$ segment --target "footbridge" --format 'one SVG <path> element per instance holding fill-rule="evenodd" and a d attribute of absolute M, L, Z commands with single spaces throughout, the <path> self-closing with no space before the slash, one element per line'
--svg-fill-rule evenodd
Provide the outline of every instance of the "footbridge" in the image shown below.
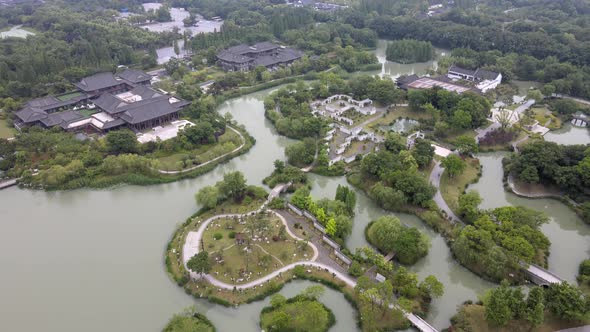
<path fill-rule="evenodd" d="M 534 264 L 521 263 L 527 275 L 532 282 L 538 285 L 543 286 L 548 286 L 554 283 L 562 283 L 563 279 L 551 272 L 545 269 Z"/>
<path fill-rule="evenodd" d="M 410 321 L 412 325 L 422 332 L 437 332 L 439 331 L 430 325 L 430 324 L 420 317 L 412 313 L 404 313 L 405 317 Z"/>
<path fill-rule="evenodd" d="M 268 197 L 268 200 L 269 202 L 278 197 L 281 193 L 286 191 L 292 184 L 292 182 L 288 182 L 290 183 L 280 184 L 278 184 L 273 188 Z"/>

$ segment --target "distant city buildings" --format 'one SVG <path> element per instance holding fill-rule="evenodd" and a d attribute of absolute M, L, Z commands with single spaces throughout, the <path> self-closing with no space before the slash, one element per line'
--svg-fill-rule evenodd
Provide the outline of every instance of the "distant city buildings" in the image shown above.
<path fill-rule="evenodd" d="M 84 78 L 75 85 L 79 90 L 58 95 L 39 98 L 28 101 L 23 108 L 15 113 L 16 117 L 15 126 L 18 130 L 24 127 L 37 125 L 46 128 L 50 128 L 58 126 L 67 131 L 76 131 L 105 132 L 126 127 L 136 132 L 165 124 L 178 119 L 179 113 L 189 102 L 157 91 L 151 88 L 150 84 L 151 76 L 138 70 L 127 69 L 116 75 L 109 72 L 97 74 Z"/>
<path fill-rule="evenodd" d="M 349 8 L 348 6 L 324 2 L 313 0 L 288 0 L 287 3 L 292 6 L 297 7 L 311 7 L 318 11 L 334 11 Z"/>
<path fill-rule="evenodd" d="M 263 66 L 270 70 L 276 69 L 280 66 L 287 66 L 299 59 L 303 56 L 303 52 L 295 49 L 284 47 L 268 42 L 263 42 L 252 45 L 243 44 L 226 49 L 217 54 L 218 62 L 225 71 L 249 71 L 259 66 Z"/>

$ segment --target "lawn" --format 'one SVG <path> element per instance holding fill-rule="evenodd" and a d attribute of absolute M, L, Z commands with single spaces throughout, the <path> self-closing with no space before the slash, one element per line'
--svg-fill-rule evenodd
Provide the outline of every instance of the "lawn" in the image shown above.
<path fill-rule="evenodd" d="M 308 260 L 313 257 L 313 249 L 307 245 L 298 247 L 296 241 L 286 234 L 287 240 L 278 239 L 279 231 L 283 225 L 279 218 L 274 215 L 249 216 L 240 220 L 236 218 L 227 218 L 219 219 L 211 223 L 203 235 L 203 245 L 210 254 L 212 265 L 212 269 L 210 273 L 220 280 L 230 283 L 243 283 L 260 278 L 283 266 L 294 262 Z M 243 244 L 236 243 L 235 234 L 242 234 L 246 238 Z M 257 225 L 262 225 L 258 230 Z"/>
<path fill-rule="evenodd" d="M 555 331 L 582 325 L 578 323 L 567 322 L 557 319 L 547 311 L 545 314 L 545 322 L 538 327 L 531 329 L 529 323 L 524 320 L 517 320 L 511 321 L 506 327 L 497 327 L 489 325 L 485 319 L 485 310 L 484 306 L 478 305 L 467 305 L 461 309 L 460 315 L 464 324 L 469 326 L 473 331 L 482 332 L 516 332 L 520 331 L 547 332 Z"/>
<path fill-rule="evenodd" d="M 82 93 L 75 91 L 77 92 L 73 92 L 61 95 L 56 97 L 58 100 L 62 101 L 66 101 L 72 99 L 72 98 L 77 97 L 82 95 Z"/>
<path fill-rule="evenodd" d="M 6 120 L 4 119 L 0 119 L 0 138 L 9 138 L 13 137 L 16 133 L 16 129 L 8 125 Z"/>
<path fill-rule="evenodd" d="M 473 183 L 478 179 L 480 170 L 479 159 L 467 158 L 465 160 L 467 165 L 464 171 L 453 178 L 448 177 L 448 172 L 444 172 L 441 178 L 440 184 L 440 188 L 443 198 L 455 214 L 459 215 L 458 210 L 458 198 L 464 191 L 469 184 Z"/>
<path fill-rule="evenodd" d="M 550 111 L 545 107 L 535 107 L 531 109 L 533 117 L 541 126 L 545 126 L 550 129 L 552 130 L 561 128 L 563 122 Z M 549 124 L 546 126 L 546 123 L 550 120 Z"/>
<path fill-rule="evenodd" d="M 85 117 L 89 117 L 93 114 L 97 113 L 99 111 L 95 110 L 89 109 L 84 108 L 84 109 L 79 110 L 79 113 L 83 115 Z"/>
<path fill-rule="evenodd" d="M 159 168 L 165 170 L 180 170 L 197 164 L 201 164 L 224 154 L 232 151 L 242 143 L 238 134 L 231 130 L 226 130 L 217 143 L 207 144 L 203 144 L 192 150 L 177 151 L 170 154 L 166 154 L 163 151 L 150 157 L 157 159 L 160 165 Z"/>

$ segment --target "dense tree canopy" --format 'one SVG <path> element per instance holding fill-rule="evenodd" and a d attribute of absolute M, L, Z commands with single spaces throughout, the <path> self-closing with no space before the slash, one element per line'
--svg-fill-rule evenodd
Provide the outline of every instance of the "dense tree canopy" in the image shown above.
<path fill-rule="evenodd" d="M 426 235 L 421 233 L 414 227 L 408 227 L 402 224 L 398 218 L 391 216 L 383 216 L 371 223 L 367 231 L 367 235 L 369 242 L 385 253 L 394 252 L 397 260 L 404 264 L 413 264 L 419 259 L 425 256 L 428 252 L 430 243 L 429 239 Z"/>

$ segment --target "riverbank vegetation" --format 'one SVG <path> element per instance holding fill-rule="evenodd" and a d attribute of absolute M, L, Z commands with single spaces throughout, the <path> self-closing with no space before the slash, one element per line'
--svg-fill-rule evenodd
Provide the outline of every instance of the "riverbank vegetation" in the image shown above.
<path fill-rule="evenodd" d="M 194 307 L 191 307 L 186 309 L 183 313 L 174 315 L 163 329 L 163 332 L 216 332 L 216 330 L 212 323 L 209 321 L 205 315 L 198 313 Z"/>
<path fill-rule="evenodd" d="M 514 176 L 518 180 L 526 183 L 539 184 L 557 187 L 566 195 L 580 204 L 574 208 L 586 222 L 590 224 L 590 193 L 588 189 L 590 185 L 590 147 L 586 145 L 559 145 L 553 142 L 535 141 L 523 146 L 518 153 L 504 160 L 505 172 Z"/>
<path fill-rule="evenodd" d="M 430 42 L 421 41 L 410 39 L 404 39 L 402 40 L 397 40 L 389 42 L 388 43 L 386 51 L 386 57 L 388 61 L 398 62 L 404 64 L 420 62 L 426 62 L 435 58 L 435 50 Z"/>
<path fill-rule="evenodd" d="M 414 227 L 408 227 L 402 224 L 398 218 L 393 216 L 383 216 L 373 221 L 367 225 L 366 236 L 369 243 L 377 248 L 386 255 L 390 253 L 394 254 L 394 258 L 402 264 L 409 265 L 416 263 L 419 259 L 427 255 L 430 245 L 430 240 L 425 234 L 421 233 Z"/>
<path fill-rule="evenodd" d="M 271 175 L 267 177 L 262 182 L 271 188 L 273 188 L 279 184 L 284 184 L 291 183 L 291 186 L 286 190 L 293 191 L 303 185 L 306 185 L 308 180 L 306 173 L 299 168 L 290 165 L 286 165 L 282 160 L 275 160 L 274 165 L 274 169 Z"/>
<path fill-rule="evenodd" d="M 471 192 L 459 197 L 461 211 L 469 225 L 460 229 L 451 248 L 456 259 L 463 265 L 475 273 L 489 279 L 498 281 L 511 276 L 515 280 L 521 280 L 521 262 L 530 263 L 545 266 L 545 260 L 549 253 L 550 241 L 539 229 L 541 225 L 548 222 L 548 218 L 544 213 L 523 207 L 503 207 L 484 211 L 478 210 L 477 206 L 481 201 L 478 196 Z"/>
<path fill-rule="evenodd" d="M 416 273 L 409 272 L 404 266 L 395 266 L 391 261 L 387 261 L 384 256 L 370 248 L 365 247 L 357 249 L 355 256 L 355 260 L 366 266 L 368 272 L 358 278 L 355 290 L 361 300 L 375 316 L 374 318 L 380 317 L 375 321 L 369 321 L 368 317 L 362 321 L 371 326 L 373 331 L 386 328 L 389 321 L 396 321 L 404 317 L 400 309 L 423 316 L 427 314 L 431 300 L 444 294 L 444 287 L 435 276 L 429 275 L 420 282 Z M 374 280 L 376 273 L 380 274 L 384 279 L 380 281 Z"/>
<path fill-rule="evenodd" d="M 469 301 L 460 308 L 458 312 L 451 320 L 452 326 L 446 331 L 469 332 L 493 332 L 526 331 L 542 332 L 560 330 L 590 323 L 590 299 L 582 294 L 580 290 L 565 282 L 561 284 L 552 284 L 547 288 L 533 286 L 526 297 L 523 291 L 522 287 L 510 288 L 507 283 L 502 283 L 499 287 L 487 291 L 482 297 L 482 302 L 474 304 Z"/>
<path fill-rule="evenodd" d="M 260 316 L 260 327 L 265 331 L 273 332 L 292 331 L 327 332 L 335 323 L 335 318 L 331 310 L 319 301 L 324 292 L 323 286 L 310 286 L 294 297 L 287 299 L 283 295 L 277 294 L 272 296 L 270 301 L 271 305 L 262 309 Z"/>
<path fill-rule="evenodd" d="M 586 294 L 590 294 L 590 259 L 586 259 L 580 263 L 577 278 L 580 288 L 584 290 Z"/>
<path fill-rule="evenodd" d="M 441 195 L 450 208 L 455 214 L 460 215 L 460 206 L 459 199 L 461 195 L 465 193 L 466 188 L 471 184 L 477 182 L 481 174 L 481 167 L 478 159 L 466 157 L 465 160 L 457 163 L 464 166 L 455 166 L 455 168 L 449 168 L 449 162 L 444 163 L 451 156 L 461 159 L 461 157 L 451 155 L 443 160 L 444 173 L 441 175 L 440 186 Z M 451 172 L 451 170 L 461 170 L 455 173 Z"/>
<path fill-rule="evenodd" d="M 0 139 L 0 167 L 9 177 L 21 177 L 21 183 L 31 186 L 50 190 L 86 187 L 105 187 L 123 183 L 144 185 L 175 181 L 182 178 L 194 177 L 211 170 L 218 164 L 247 151 L 254 143 L 254 139 L 242 128 L 237 127 L 238 134 L 233 130 L 226 127 L 224 119 L 211 113 L 204 114 L 198 118 L 189 118 L 199 124 L 181 131 L 177 137 L 169 140 L 139 144 L 135 134 L 126 130 L 113 131 L 102 137 L 90 137 L 81 139 L 77 135 L 58 129 L 46 130 L 35 127 L 25 129 L 11 141 Z M 184 171 L 173 174 L 164 174 L 158 169 L 168 169 Z"/>

